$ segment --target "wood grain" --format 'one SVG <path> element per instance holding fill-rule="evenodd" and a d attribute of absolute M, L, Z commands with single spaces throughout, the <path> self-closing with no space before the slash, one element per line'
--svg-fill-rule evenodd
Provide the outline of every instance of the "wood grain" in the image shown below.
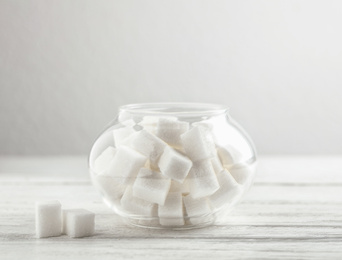
<path fill-rule="evenodd" d="M 85 157 L 41 158 L 0 158 L 0 259 L 54 259 L 58 258 L 79 259 L 180 259 L 188 258 L 195 259 L 336 259 L 342 259 L 342 157 L 317 157 L 265 156 L 260 158 L 259 170 L 254 185 L 244 199 L 224 221 L 212 227 L 185 231 L 153 230 L 137 228 L 126 225 L 103 204 L 99 196 L 90 183 L 87 171 Z M 41 199 L 59 199 L 65 208 L 80 207 L 86 208 L 96 213 L 96 234 L 92 237 L 80 239 L 71 239 L 65 236 L 38 240 L 34 236 L 34 202 Z"/>

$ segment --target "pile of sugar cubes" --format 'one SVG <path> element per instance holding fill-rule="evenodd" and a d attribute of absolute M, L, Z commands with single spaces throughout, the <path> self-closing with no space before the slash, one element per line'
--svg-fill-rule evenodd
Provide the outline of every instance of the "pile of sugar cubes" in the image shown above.
<path fill-rule="evenodd" d="M 173 117 L 162 117 L 146 116 L 138 123 L 130 119 L 122 123 L 123 127 L 111 130 L 114 141 L 114 146 L 109 146 L 101 152 L 91 164 L 93 182 L 108 200 L 120 211 L 133 216 L 151 217 L 158 220 L 161 226 L 174 226 L 195 225 L 203 221 L 203 216 L 209 216 L 223 207 L 231 205 L 241 196 L 244 184 L 250 179 L 251 171 L 247 164 L 238 163 L 242 155 L 235 149 L 228 145 L 223 147 L 216 144 L 212 135 L 210 125 L 203 122 L 190 123 Z"/>
<path fill-rule="evenodd" d="M 36 202 L 36 234 L 37 238 L 42 238 L 59 236 L 65 234 L 72 238 L 78 238 L 90 236 L 94 233 L 95 225 L 95 214 L 87 210 L 83 209 L 74 209 L 62 210 L 60 201 L 54 200 L 52 201 L 42 201 Z"/>

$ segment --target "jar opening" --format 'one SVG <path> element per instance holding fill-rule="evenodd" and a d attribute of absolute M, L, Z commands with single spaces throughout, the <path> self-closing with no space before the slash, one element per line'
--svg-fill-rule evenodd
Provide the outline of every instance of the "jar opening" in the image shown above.
<path fill-rule="evenodd" d="M 187 115 L 185 116 L 194 115 L 215 115 L 227 113 L 228 107 L 221 105 L 216 104 L 196 103 L 141 103 L 139 104 L 130 104 L 122 106 L 119 108 L 121 112 L 126 112 L 134 114 L 139 114 L 162 115 Z"/>

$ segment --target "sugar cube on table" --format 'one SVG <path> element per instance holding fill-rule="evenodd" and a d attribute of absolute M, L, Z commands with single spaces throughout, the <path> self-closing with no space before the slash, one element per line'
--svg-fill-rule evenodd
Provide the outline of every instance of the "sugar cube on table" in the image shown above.
<path fill-rule="evenodd" d="M 133 196 L 137 197 L 144 200 L 152 203 L 156 203 L 160 205 L 164 205 L 166 197 L 169 191 L 171 182 L 169 178 L 166 177 L 159 172 L 156 172 L 145 168 L 141 168 L 133 185 Z"/>
<path fill-rule="evenodd" d="M 112 160 L 106 174 L 113 177 L 117 179 L 118 183 L 123 184 L 128 184 L 133 183 L 136 176 L 141 167 L 146 163 L 147 157 L 129 147 L 123 145 L 118 148 L 113 160 Z"/>
<path fill-rule="evenodd" d="M 95 228 L 95 214 L 87 210 L 83 209 L 75 209 L 71 210 L 67 210 L 63 211 L 63 221 L 64 231 L 69 237 L 74 238 L 78 238 L 85 237 L 93 235 Z"/>
<path fill-rule="evenodd" d="M 116 178 L 110 176 L 100 175 L 91 175 L 91 180 L 94 185 L 100 192 L 104 197 L 107 203 L 112 203 L 120 201 L 121 198 L 126 188 L 126 185 L 120 184 Z"/>
<path fill-rule="evenodd" d="M 218 154 L 219 157 L 223 165 L 227 167 L 232 166 L 232 165 L 241 161 L 242 157 L 241 153 L 235 148 L 233 146 L 227 145 L 225 146 L 218 146 L 217 150 Z"/>
<path fill-rule="evenodd" d="M 195 162 L 189 173 L 188 180 L 189 181 L 190 195 L 195 199 L 209 196 L 216 192 L 219 188 L 219 184 L 214 170 L 210 160 L 202 160 L 204 161 Z"/>
<path fill-rule="evenodd" d="M 232 167 L 229 168 L 229 171 L 234 178 L 239 184 L 243 185 L 250 184 L 252 181 L 254 174 L 253 175 L 255 168 L 254 170 L 255 165 L 250 165 L 243 163 L 239 163 L 241 164 L 237 164 Z"/>
<path fill-rule="evenodd" d="M 208 203 L 208 199 L 206 198 L 195 199 L 188 195 L 183 198 L 183 200 L 185 207 L 187 215 L 189 219 L 192 224 L 197 224 L 202 223 L 209 220 L 211 218 L 211 214 L 212 212 Z"/>
<path fill-rule="evenodd" d="M 138 133 L 131 142 L 131 147 L 142 154 L 148 157 L 152 165 L 153 164 L 157 164 L 159 159 L 163 152 L 167 144 L 159 138 L 151 133 L 145 130 L 142 130 L 138 132 Z"/>
<path fill-rule="evenodd" d="M 116 147 L 117 147 L 121 146 L 124 141 L 136 131 L 131 127 L 129 126 L 127 127 L 120 128 L 113 130 L 113 132 L 114 142 Z"/>
<path fill-rule="evenodd" d="M 237 198 L 239 198 L 242 192 L 242 187 L 238 184 L 228 170 L 223 170 L 217 175 L 218 179 L 220 186 L 220 187 L 214 194 L 209 197 L 209 200 L 212 206 L 216 209 L 217 209 L 225 205 L 229 206 L 230 205 L 234 204 L 236 202 Z"/>
<path fill-rule="evenodd" d="M 82 209 L 63 209 L 62 212 L 62 234 L 65 234 L 66 236 L 67 232 L 67 220 L 66 222 L 67 213 L 72 212 L 76 212 Z"/>
<path fill-rule="evenodd" d="M 162 174 L 168 177 L 181 183 L 183 183 L 184 180 L 188 174 L 192 166 L 192 162 L 190 159 L 176 151 L 170 147 L 169 146 L 165 148 L 163 153 L 159 160 L 158 165 Z"/>
<path fill-rule="evenodd" d="M 57 236 L 61 236 L 62 226 L 62 220 L 61 205 L 59 201 L 54 200 L 52 201 L 42 201 L 36 202 L 35 208 L 36 230 L 36 234 L 37 238 L 41 238 Z"/>
<path fill-rule="evenodd" d="M 105 174 L 105 172 L 108 168 L 115 155 L 116 151 L 115 147 L 109 146 L 95 159 L 94 164 L 94 170 L 96 174 Z"/>
<path fill-rule="evenodd" d="M 185 151 L 188 157 L 194 162 L 214 157 L 216 151 L 214 142 L 212 137 L 209 131 L 205 128 L 201 126 L 196 126 L 191 129 L 185 133 L 181 135 L 182 144 Z"/>
<path fill-rule="evenodd" d="M 128 186 L 125 191 L 121 199 L 121 208 L 126 211 L 127 214 L 130 214 L 144 216 L 157 216 L 157 204 L 149 202 L 145 200 L 133 196 L 133 190 L 131 186 Z"/>
<path fill-rule="evenodd" d="M 182 145 L 180 136 L 184 133 L 189 130 L 189 122 L 179 121 L 177 119 L 164 117 L 166 118 L 161 117 L 158 121 L 157 126 L 157 130 L 156 132 L 157 136 L 170 145 L 176 147 L 181 147 Z"/>
<path fill-rule="evenodd" d="M 177 192 L 170 192 L 167 197 L 164 205 L 158 207 L 158 215 L 160 219 L 160 224 L 164 226 L 180 226 L 184 225 L 183 208 L 183 204 L 182 197 L 181 193 Z"/>

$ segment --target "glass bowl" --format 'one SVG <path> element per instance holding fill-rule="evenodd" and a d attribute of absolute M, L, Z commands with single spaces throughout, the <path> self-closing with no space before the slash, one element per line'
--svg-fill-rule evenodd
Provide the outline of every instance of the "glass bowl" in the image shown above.
<path fill-rule="evenodd" d="M 228 212 L 241 198 L 251 185 L 255 174 L 256 156 L 254 145 L 246 133 L 228 114 L 228 108 L 224 106 L 211 104 L 183 103 L 152 103 L 148 104 L 133 104 L 120 107 L 117 116 L 102 133 L 97 139 L 92 147 L 89 158 L 89 166 L 91 178 L 94 185 L 101 194 L 106 204 L 130 224 L 143 227 L 181 229 L 201 227 L 213 224 Z"/>

